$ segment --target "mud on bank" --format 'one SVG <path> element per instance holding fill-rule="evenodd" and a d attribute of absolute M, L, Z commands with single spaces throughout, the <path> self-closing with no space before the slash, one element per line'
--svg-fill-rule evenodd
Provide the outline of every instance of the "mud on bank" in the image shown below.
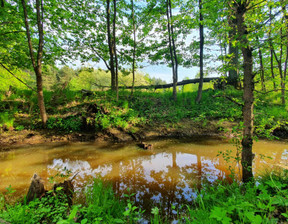
<path fill-rule="evenodd" d="M 233 137 L 231 130 L 234 124 L 230 122 L 225 122 L 220 125 L 215 121 L 210 121 L 204 126 L 200 123 L 188 119 L 180 122 L 171 124 L 167 123 L 166 124 L 156 123 L 154 125 L 138 126 L 133 133 L 125 131 L 119 128 L 115 128 L 94 132 L 89 131 L 75 132 L 70 133 L 53 130 L 44 129 L 34 130 L 27 130 L 17 131 L 13 130 L 2 132 L 0 135 L 0 150 L 8 150 L 10 147 L 24 145 L 31 145 L 52 142 L 98 142 L 105 141 L 118 143 L 129 142 L 138 142 L 160 138 L 196 138 L 201 136 L 225 138 L 229 138 Z M 222 131 L 226 129 L 229 131 Z"/>
<path fill-rule="evenodd" d="M 42 129 L 34 130 L 27 130 L 17 131 L 13 130 L 7 131 L 2 131 L 0 134 L 0 150 L 9 150 L 10 147 L 25 145 L 31 145 L 54 142 L 101 142 L 105 141 L 114 143 L 137 142 L 162 138 L 195 138 L 212 137 L 225 139 L 229 139 L 236 137 L 232 130 L 237 124 L 236 122 L 220 122 L 215 120 L 211 121 L 207 121 L 204 125 L 202 122 L 196 122 L 190 119 L 185 119 L 176 123 L 158 123 L 143 125 L 135 127 L 134 132 L 124 130 L 120 128 L 112 128 L 100 131 L 91 131 L 71 132 L 69 133 L 57 130 Z M 288 126 L 282 126 L 275 129 L 272 134 L 276 137 L 282 140 L 288 139 Z"/>

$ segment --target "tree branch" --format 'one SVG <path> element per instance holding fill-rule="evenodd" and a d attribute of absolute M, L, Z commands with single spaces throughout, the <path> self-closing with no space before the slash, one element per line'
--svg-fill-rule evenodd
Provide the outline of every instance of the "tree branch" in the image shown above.
<path fill-rule="evenodd" d="M 90 46 L 93 51 L 105 64 L 108 70 L 112 70 L 111 69 L 107 62 L 98 52 L 91 44 Z"/>
<path fill-rule="evenodd" d="M 13 33 L 21 33 L 26 31 L 9 31 L 11 32 L 1 33 L 0 36 L 2 36 Z"/>
<path fill-rule="evenodd" d="M 15 75 L 3 64 L 0 62 L 0 65 L 10 74 L 19 81 L 33 91 L 36 92 L 36 90 L 31 87 Z"/>
<path fill-rule="evenodd" d="M 263 0 L 247 8 L 247 11 L 250 10 L 260 4 L 266 1 L 267 0 Z"/>
<path fill-rule="evenodd" d="M 245 106 L 242 104 L 244 103 L 240 103 L 233 99 L 233 98 L 223 95 L 225 96 L 218 96 L 214 95 L 211 97 L 215 98 L 219 98 L 222 97 L 232 102 L 241 107 Z"/>
<path fill-rule="evenodd" d="M 276 89 L 274 90 L 273 88 L 273 90 L 262 92 L 263 91 L 253 90 L 256 92 L 260 94 L 266 94 L 271 92 L 275 92 L 282 91 L 283 89 Z M 288 93 L 288 90 L 284 89 L 285 92 L 286 90 Z"/>

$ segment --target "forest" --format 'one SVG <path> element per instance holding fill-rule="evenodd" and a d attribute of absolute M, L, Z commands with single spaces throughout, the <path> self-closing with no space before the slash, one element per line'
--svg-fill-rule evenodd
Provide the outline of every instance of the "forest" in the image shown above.
<path fill-rule="evenodd" d="M 0 223 L 286 223 L 288 219 L 288 167 L 287 158 L 288 120 L 287 89 L 288 41 L 288 0 L 140 0 L 20 0 L 0 0 Z M 171 73 L 165 77 L 144 71 L 149 68 L 168 68 Z M 27 162 L 43 154 L 39 161 L 24 165 L 25 159 L 17 160 L 31 154 Z M 171 165 L 159 165 L 171 158 Z M 260 164 L 266 164 L 267 168 L 260 168 Z M 92 170 L 85 174 L 87 166 Z"/>

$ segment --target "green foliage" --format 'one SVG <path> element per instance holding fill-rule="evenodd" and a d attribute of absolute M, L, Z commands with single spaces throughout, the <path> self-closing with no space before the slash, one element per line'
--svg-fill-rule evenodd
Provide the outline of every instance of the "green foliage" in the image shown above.
<path fill-rule="evenodd" d="M 213 184 L 203 184 L 201 191 L 199 192 L 192 205 L 183 206 L 178 212 L 178 218 L 179 223 L 279 223 L 287 221 L 288 207 L 288 170 L 281 170 L 279 171 L 274 171 L 263 176 L 256 185 L 254 183 L 240 184 L 236 182 L 229 183 L 224 181 L 219 181 Z M 15 191 L 9 186 L 6 193 L 0 195 L 0 218 L 12 223 L 56 223 L 60 224 L 89 223 L 137 223 L 140 219 L 147 218 L 154 224 L 167 223 L 167 218 L 159 213 L 159 208 L 155 207 L 151 210 L 151 216 L 145 217 L 142 210 L 136 206 L 131 198 L 135 195 L 132 193 L 125 194 L 122 200 L 116 197 L 111 184 L 103 182 L 99 179 L 94 179 L 92 183 L 87 185 L 84 189 L 85 201 L 82 205 L 74 205 L 69 210 L 67 203 L 61 197 L 57 197 L 52 194 L 47 197 L 43 197 L 41 200 L 37 199 L 28 204 L 16 202 L 15 204 L 9 204 L 5 203 L 5 197 L 12 195 Z"/>
<path fill-rule="evenodd" d="M 23 83 L 19 82 L 19 81 L 0 66 L 0 91 L 8 91 L 11 85 L 14 89 L 24 90 L 26 90 L 28 89 Z M 22 71 L 18 69 L 14 69 L 12 68 L 11 70 L 15 75 L 26 83 L 32 86 L 35 85 L 33 80 L 29 73 Z"/>
<path fill-rule="evenodd" d="M 95 118 L 95 122 L 96 128 L 106 130 L 104 129 L 115 128 L 119 128 L 125 130 L 129 130 L 131 126 L 139 124 L 145 121 L 145 119 L 139 115 L 138 110 L 134 109 L 129 106 L 129 101 L 125 100 L 120 100 L 117 102 L 110 101 L 109 98 L 112 96 L 108 95 L 107 94 L 106 98 L 101 98 L 99 103 L 104 107 L 107 112 L 108 113 L 104 114 L 101 112 L 96 113 Z"/>
<path fill-rule="evenodd" d="M 122 223 L 123 215 L 125 210 L 125 206 L 124 202 L 118 200 L 115 196 L 111 185 L 105 184 L 101 181 L 96 178 L 93 182 L 92 186 L 87 188 L 85 195 L 86 195 L 86 200 L 87 206 L 82 208 L 79 212 L 81 217 L 89 223 Z"/>
<path fill-rule="evenodd" d="M 68 205 L 66 201 L 61 198 L 56 197 L 51 192 L 51 195 L 44 197 L 40 200 L 36 199 L 28 204 L 20 202 L 13 205 L 6 204 L 5 209 L 0 213 L 0 217 L 5 220 L 12 223 L 27 223 L 31 224 L 42 223 L 56 223 L 63 218 L 67 218 Z"/>
<path fill-rule="evenodd" d="M 287 220 L 286 219 L 287 205 L 287 185 L 272 179 L 272 182 L 262 181 L 257 187 L 253 184 L 240 185 L 234 181 L 230 186 L 229 184 L 219 183 L 212 186 L 205 186 L 197 196 L 194 207 L 187 207 L 188 211 L 188 215 L 185 220 L 189 223 L 265 223 L 275 223 Z M 268 192 L 269 188 L 278 190 L 272 192 Z M 281 179 L 284 177 L 277 177 Z"/>
<path fill-rule="evenodd" d="M 68 117 L 64 119 L 65 118 L 60 118 L 50 117 L 47 122 L 47 128 L 50 129 L 56 129 L 68 132 L 79 131 L 80 131 L 82 124 L 82 122 L 80 118 L 76 117 Z"/>
<path fill-rule="evenodd" d="M 0 112 L 0 128 L 3 127 L 5 127 L 9 129 L 9 128 L 13 128 L 14 120 L 15 120 L 14 115 L 9 113 L 10 112 Z"/>
<path fill-rule="evenodd" d="M 229 88 L 223 91 L 216 91 L 208 88 L 208 84 L 204 89 L 201 103 L 196 105 L 194 101 L 196 97 L 196 91 L 191 91 L 188 84 L 183 91 L 178 93 L 177 102 L 174 102 L 171 97 L 173 93 L 169 90 L 157 90 L 156 92 L 146 91 L 135 91 L 132 98 L 129 91 L 119 91 L 119 102 L 115 101 L 115 94 L 110 91 L 96 91 L 90 96 L 83 96 L 80 91 L 73 91 L 67 87 L 64 90 L 58 89 L 53 92 L 45 91 L 45 99 L 47 111 L 50 114 L 47 125 L 49 129 L 55 129 L 67 132 L 80 131 L 82 127 L 82 117 L 87 112 L 84 106 L 90 103 L 100 105 L 105 109 L 107 113 L 97 112 L 90 123 L 96 126 L 94 128 L 100 130 L 112 128 L 119 128 L 128 131 L 133 130 L 136 126 L 144 123 L 153 124 L 157 122 L 169 125 L 176 125 L 176 123 L 184 119 L 190 119 L 202 126 L 207 126 L 209 120 L 226 120 L 239 122 L 242 118 L 242 114 L 241 107 L 226 99 L 225 95 L 240 103 L 242 102 L 242 91 Z M 13 117 L 4 112 L 8 106 L 13 109 L 14 113 L 26 113 L 31 115 L 32 119 L 31 123 L 35 123 L 32 128 L 38 127 L 37 122 L 38 118 L 37 95 L 28 90 L 15 90 L 13 94 L 9 97 L 9 102 L 4 98 L 0 108 L 3 123 L 4 121 L 13 125 L 15 120 L 17 130 L 21 130 L 29 125 L 19 120 L 18 116 Z M 256 103 L 255 108 L 255 131 L 258 136 L 270 137 L 273 130 L 278 127 L 285 125 L 288 119 L 288 113 L 285 106 L 278 105 L 268 101 L 264 98 L 260 98 Z M 71 116 L 71 112 L 81 114 L 73 117 Z"/>
<path fill-rule="evenodd" d="M 142 213 L 140 209 L 134 205 L 134 203 L 129 199 L 131 195 L 125 195 L 129 198 L 126 200 L 119 200 L 115 195 L 112 188 L 111 184 L 105 183 L 99 179 L 94 179 L 92 185 L 87 187 L 85 191 L 86 201 L 86 206 L 74 206 L 67 220 L 62 220 L 58 223 L 74 223 L 72 219 L 78 218 L 79 222 L 84 224 L 85 223 L 135 223 L 140 217 Z"/>

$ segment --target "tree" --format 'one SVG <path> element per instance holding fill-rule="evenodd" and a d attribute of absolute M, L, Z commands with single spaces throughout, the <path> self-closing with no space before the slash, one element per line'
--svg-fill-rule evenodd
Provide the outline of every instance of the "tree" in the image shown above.
<path fill-rule="evenodd" d="M 228 18 L 229 29 L 228 33 L 229 39 L 229 59 L 228 84 L 229 84 L 233 85 L 235 88 L 238 87 L 239 75 L 239 70 L 238 65 L 239 57 L 238 46 L 235 44 L 234 39 L 236 35 L 237 30 L 236 29 L 237 24 L 236 23 L 235 15 L 231 14 Z"/>
<path fill-rule="evenodd" d="M 136 49 L 137 45 L 136 40 L 137 42 L 136 37 L 136 28 L 135 15 L 134 4 L 134 0 L 131 0 L 131 13 L 132 19 L 133 35 L 133 48 L 132 65 L 132 75 L 133 79 L 132 80 L 132 84 L 131 95 L 133 95 L 134 88 L 135 82 L 135 71 L 136 63 L 135 65 L 136 61 Z"/>
<path fill-rule="evenodd" d="M 173 25 L 172 8 L 171 4 L 171 0 L 166 0 L 166 7 L 167 23 L 168 33 L 169 47 L 171 63 L 172 68 L 173 86 L 173 96 L 175 102 L 177 99 L 177 90 L 178 72 L 178 61 L 176 51 L 175 38 Z"/>
<path fill-rule="evenodd" d="M 280 0 L 275 2 L 273 1 L 268 1 L 269 11 L 269 20 L 268 38 L 270 54 L 270 61 L 271 75 L 273 79 L 274 90 L 276 90 L 276 86 L 275 79 L 277 79 L 277 72 L 274 72 L 274 61 L 277 64 L 280 81 L 281 98 L 281 102 L 284 106 L 286 102 L 285 98 L 286 86 L 287 69 L 288 57 L 288 25 L 287 4 L 287 0 Z"/>
<path fill-rule="evenodd" d="M 239 43 L 242 53 L 243 57 L 244 77 L 244 87 L 243 98 L 244 102 L 243 111 L 243 122 L 244 126 L 243 130 L 242 149 L 242 156 L 241 160 L 242 168 L 242 181 L 245 183 L 251 181 L 253 178 L 252 166 L 253 156 L 252 150 L 253 140 L 253 119 L 254 97 L 254 93 L 253 95 L 254 87 L 253 63 L 252 50 L 248 38 L 249 31 L 248 30 L 246 20 L 247 22 L 247 14 L 251 1 L 249 0 L 241 1 L 243 0 L 238 0 L 232 3 L 233 10 L 234 8 L 237 24 L 237 34 Z"/>
<path fill-rule="evenodd" d="M 203 65 L 204 47 L 204 27 L 203 22 L 202 5 L 202 0 L 199 0 L 199 8 L 200 20 L 199 24 L 200 42 L 200 79 L 198 89 L 198 93 L 195 101 L 197 102 L 195 103 L 200 103 L 202 96 L 203 81 L 204 75 Z"/>
<path fill-rule="evenodd" d="M 30 57 L 33 68 L 36 75 L 37 92 L 38 100 L 38 107 L 39 105 L 41 119 L 44 127 L 46 126 L 47 118 L 46 110 L 45 107 L 43 90 L 42 71 L 42 59 L 43 55 L 44 37 L 43 27 L 44 19 L 44 13 L 43 0 L 36 0 L 36 6 L 35 4 L 36 11 L 37 23 L 38 47 L 36 57 L 33 49 L 32 40 L 30 32 L 30 28 L 28 20 L 27 6 L 25 0 L 21 0 L 23 11 L 24 20 L 26 32 L 28 47 L 29 47 Z"/>
<path fill-rule="evenodd" d="M 116 0 L 113 0 L 113 16 L 112 29 L 112 33 L 111 31 L 110 10 L 111 12 L 110 0 L 106 0 L 106 16 L 107 30 L 107 34 L 109 50 L 110 62 L 111 82 L 111 86 L 112 90 L 116 91 L 116 97 L 118 101 L 118 61 L 116 47 L 116 15 L 117 13 Z"/>

